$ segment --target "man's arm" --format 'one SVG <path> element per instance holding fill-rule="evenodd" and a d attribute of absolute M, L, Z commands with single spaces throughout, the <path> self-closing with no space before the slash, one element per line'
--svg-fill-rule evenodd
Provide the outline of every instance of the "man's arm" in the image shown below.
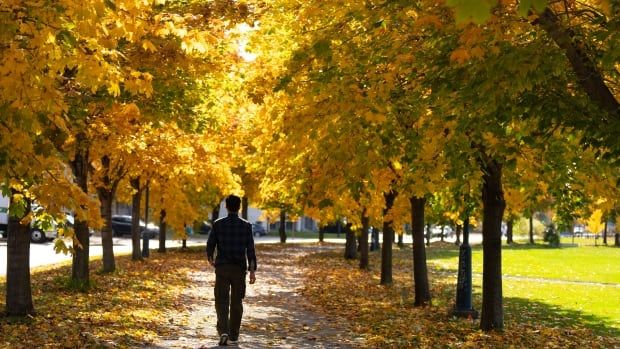
<path fill-rule="evenodd" d="M 214 223 L 211 230 L 211 231 L 209 235 L 206 248 L 207 258 L 210 264 L 214 266 L 214 253 L 217 243 L 216 225 Z"/>
<path fill-rule="evenodd" d="M 246 247 L 246 251 L 248 262 L 248 269 L 250 272 L 250 284 L 254 284 L 256 280 L 255 273 L 257 268 L 255 248 L 254 243 L 252 230 L 252 226 L 248 223 L 249 229 L 249 235 L 248 244 Z"/>

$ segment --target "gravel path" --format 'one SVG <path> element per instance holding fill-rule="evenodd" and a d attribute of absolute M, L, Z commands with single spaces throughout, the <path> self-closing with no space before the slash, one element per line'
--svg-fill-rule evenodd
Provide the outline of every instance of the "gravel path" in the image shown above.
<path fill-rule="evenodd" d="M 363 347 L 363 340 L 349 330 L 344 319 L 328 318 L 313 311 L 298 291 L 302 286 L 303 271 L 298 265 L 297 260 L 310 251 L 310 247 L 296 246 L 283 249 L 271 249 L 259 252 L 259 266 L 256 285 L 248 285 L 246 294 L 240 339 L 237 345 L 228 347 L 247 348 L 354 348 Z M 192 283 L 183 295 L 184 303 L 193 305 L 186 310 L 169 314 L 169 321 L 176 336 L 163 338 L 146 348 L 217 348 L 217 336 L 215 328 L 216 318 L 213 293 L 214 279 L 214 271 L 211 267 L 191 272 Z M 311 251 L 318 251 L 315 244 Z"/>

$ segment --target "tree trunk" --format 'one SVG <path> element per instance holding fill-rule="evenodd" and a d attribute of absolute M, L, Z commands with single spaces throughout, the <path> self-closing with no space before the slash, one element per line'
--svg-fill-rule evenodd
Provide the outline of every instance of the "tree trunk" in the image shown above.
<path fill-rule="evenodd" d="M 7 234 L 7 258 L 6 281 L 6 314 L 9 316 L 19 316 L 34 315 L 34 310 L 31 287 L 30 272 L 30 220 L 24 219 L 29 213 L 31 209 L 30 202 L 27 202 L 25 210 L 22 215 L 16 216 L 9 211 Z M 14 190 L 11 190 L 11 194 L 9 207 L 16 207 L 19 205 L 13 201 L 13 195 L 18 193 Z"/>
<path fill-rule="evenodd" d="M 74 252 L 72 260 L 72 281 L 80 288 L 88 287 L 89 283 L 89 230 L 87 218 L 76 215 L 74 223 L 74 239 L 73 244 L 74 248 Z M 76 151 L 75 158 L 71 161 L 71 165 L 75 180 L 78 186 L 84 193 L 88 193 L 88 181 L 89 159 L 88 146 L 85 133 L 81 132 L 76 135 Z"/>
<path fill-rule="evenodd" d="M 367 216 L 366 208 L 363 208 L 362 213 L 361 220 L 362 228 L 359 247 L 360 247 L 360 261 L 359 265 L 360 269 L 368 269 L 369 265 L 369 254 L 368 256 L 369 250 L 368 241 L 369 219 Z"/>
<path fill-rule="evenodd" d="M 220 205 L 219 203 L 213 208 L 212 213 L 212 223 L 216 221 L 219 217 L 220 211 Z"/>
<path fill-rule="evenodd" d="M 373 227 L 372 226 L 371 233 L 371 242 L 370 251 L 372 251 L 379 250 L 381 247 L 379 241 L 379 232 L 377 228 Z"/>
<path fill-rule="evenodd" d="M 603 235 L 603 244 L 606 245 L 607 245 L 607 237 L 608 221 L 609 220 L 605 219 Z"/>
<path fill-rule="evenodd" d="M 165 253 L 166 253 L 166 236 L 167 224 L 165 220 L 166 214 L 165 208 L 160 210 L 159 237 L 159 243 L 158 252 Z"/>
<path fill-rule="evenodd" d="M 141 232 L 141 228 L 139 224 L 140 218 L 141 195 L 140 178 L 136 177 L 131 179 L 130 182 L 134 192 L 132 196 L 132 225 L 131 229 L 132 245 L 132 260 L 142 260 L 141 248 L 140 244 Z"/>
<path fill-rule="evenodd" d="M 505 202 L 502 187 L 502 165 L 495 159 L 490 159 L 483 155 L 486 159 L 480 161 L 483 172 L 483 188 L 482 192 L 483 210 L 483 225 L 482 229 L 483 239 L 483 292 L 481 321 L 480 326 L 482 330 L 487 331 L 503 328 L 503 313 L 501 255 L 501 232 L 502 218 L 505 207 Z"/>
<path fill-rule="evenodd" d="M 150 193 L 149 186 L 150 182 L 148 180 L 145 185 L 145 199 L 144 203 L 145 209 L 145 216 L 144 222 L 145 226 L 142 238 L 142 257 L 147 259 L 150 255 L 150 251 L 149 247 L 150 237 L 148 232 L 149 214 L 149 199 Z"/>
<path fill-rule="evenodd" d="M 620 233 L 618 232 L 616 232 L 615 235 L 615 247 L 620 247 Z"/>
<path fill-rule="evenodd" d="M 280 242 L 282 243 L 286 243 L 287 236 L 286 233 L 286 212 L 283 210 L 281 210 L 280 215 L 280 223 L 279 230 Z"/>
<path fill-rule="evenodd" d="M 397 246 L 400 248 L 404 248 L 404 233 L 402 232 L 401 231 L 398 235 L 398 241 Z"/>
<path fill-rule="evenodd" d="M 529 218 L 529 242 L 530 244 L 534 244 L 535 243 L 534 238 L 534 232 L 533 217 L 533 213 L 532 213 Z"/>
<path fill-rule="evenodd" d="M 429 223 L 427 223 L 426 228 L 426 235 L 425 233 L 426 241 L 426 246 L 430 246 L 431 232 L 431 224 Z"/>
<path fill-rule="evenodd" d="M 592 101 L 601 109 L 607 112 L 616 122 L 620 120 L 620 107 L 618 102 L 606 84 L 604 78 L 595 64 L 584 50 L 585 45 L 574 31 L 570 28 L 563 25 L 557 15 L 547 7 L 534 22 L 542 27 L 553 40 L 564 52 L 570 63 L 580 85 Z"/>
<path fill-rule="evenodd" d="M 115 259 L 113 249 L 113 235 L 111 221 L 112 223 L 112 209 L 113 193 L 108 188 L 98 188 L 98 194 L 101 205 L 101 213 L 104 219 L 104 225 L 101 231 L 101 235 L 103 258 L 103 272 L 109 273 L 115 271 Z"/>
<path fill-rule="evenodd" d="M 324 228 L 319 228 L 319 242 L 324 242 Z"/>
<path fill-rule="evenodd" d="M 242 198 L 241 209 L 241 214 L 243 219 L 247 220 L 248 218 L 248 209 L 249 201 L 247 196 L 243 196 Z"/>
<path fill-rule="evenodd" d="M 394 203 L 397 193 L 396 191 L 392 190 L 384 194 L 385 206 L 383 210 L 383 243 L 381 259 L 381 278 L 380 285 L 388 285 L 392 284 L 392 247 L 394 236 L 393 221 L 386 218 Z"/>
<path fill-rule="evenodd" d="M 513 238 L 513 227 L 514 221 L 512 218 L 508 220 L 507 225 L 507 233 L 506 231 L 507 244 L 512 244 L 514 243 Z"/>
<path fill-rule="evenodd" d="M 456 239 L 455 243 L 458 247 L 461 243 L 461 239 L 462 225 L 458 224 L 456 226 Z"/>
<path fill-rule="evenodd" d="M 411 210 L 411 218 L 413 241 L 413 278 L 414 280 L 415 306 L 423 306 L 431 304 L 431 298 L 428 277 L 426 254 L 424 242 L 424 214 L 426 199 L 423 197 L 418 197 L 410 196 Z"/>
<path fill-rule="evenodd" d="M 441 229 L 441 233 L 440 240 L 442 242 L 444 242 L 444 233 L 445 225 L 442 225 Z"/>
<path fill-rule="evenodd" d="M 346 240 L 345 247 L 345 259 L 356 259 L 357 257 L 357 241 L 355 232 L 351 229 L 351 223 L 348 223 L 345 227 Z"/>

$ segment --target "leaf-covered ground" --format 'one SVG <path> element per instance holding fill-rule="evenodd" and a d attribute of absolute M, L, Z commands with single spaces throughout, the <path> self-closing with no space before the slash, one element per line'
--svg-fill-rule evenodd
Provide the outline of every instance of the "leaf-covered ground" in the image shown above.
<path fill-rule="evenodd" d="M 0 348 L 216 348 L 217 340 L 215 329 L 216 318 L 213 299 L 214 270 L 207 266 L 203 248 L 186 251 L 170 251 L 165 254 L 152 253 L 151 258 L 143 262 L 132 262 L 126 257 L 117 258 L 118 271 L 110 275 L 90 274 L 95 286 L 86 294 L 67 287 L 67 277 L 70 273 L 70 267 L 66 266 L 33 273 L 32 279 L 36 316 L 23 319 L 0 318 Z M 257 285 L 249 286 L 244 304 L 244 311 L 239 348 L 340 348 L 359 347 L 361 339 L 332 317 L 328 318 L 309 309 L 307 302 L 298 292 L 302 285 L 305 269 L 299 267 L 297 261 L 303 256 L 317 250 L 317 245 L 291 246 L 258 245 L 259 268 Z M 0 289 L 0 308 L 4 308 L 4 284 Z M 98 261 L 91 264 L 91 272 L 100 269 L 102 264 Z"/>
<path fill-rule="evenodd" d="M 579 321 L 589 315 L 554 307 L 542 302 L 513 297 L 505 297 L 505 329 L 503 333 L 484 333 L 478 330 L 478 321 L 453 318 L 450 314 L 455 298 L 455 275 L 444 270 L 430 269 L 430 277 L 433 306 L 425 308 L 413 308 L 411 247 L 400 250 L 395 247 L 394 256 L 394 283 L 391 287 L 380 286 L 379 253 L 371 254 L 372 271 L 360 271 L 357 267 L 357 261 L 344 261 L 341 251 L 331 251 L 312 255 L 305 264 L 308 268 L 303 294 L 322 312 L 345 317 L 356 333 L 363 334 L 369 347 L 418 348 L 620 348 L 620 331 L 614 328 L 607 328 L 602 332 Z M 474 289 L 474 303 L 476 309 L 480 310 L 480 289 Z M 445 246 L 431 248 L 449 248 Z"/>

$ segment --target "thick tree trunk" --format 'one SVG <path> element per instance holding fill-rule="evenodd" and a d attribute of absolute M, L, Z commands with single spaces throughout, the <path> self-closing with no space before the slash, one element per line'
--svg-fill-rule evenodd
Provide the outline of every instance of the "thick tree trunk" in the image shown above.
<path fill-rule="evenodd" d="M 603 244 L 606 245 L 607 245 L 607 233 L 608 225 L 608 221 L 605 217 L 604 229 L 603 234 Z"/>
<path fill-rule="evenodd" d="M 458 247 L 461 243 L 461 237 L 462 229 L 462 225 L 458 224 L 456 226 L 456 239 L 455 243 Z"/>
<path fill-rule="evenodd" d="M 410 197 L 411 209 L 411 218 L 413 241 L 413 278 L 414 280 L 415 306 L 423 306 L 431 304 L 431 298 L 428 277 L 426 254 L 424 242 L 424 228 L 425 224 L 424 219 L 426 198 L 413 196 Z"/>
<path fill-rule="evenodd" d="M 577 34 L 569 27 L 563 25 L 560 21 L 559 17 L 547 7 L 534 22 L 542 27 L 553 40 L 564 52 L 570 63 L 580 85 L 592 101 L 600 108 L 605 111 L 616 121 L 620 121 L 620 107 L 618 102 L 606 84 L 602 75 L 596 65 L 584 50 L 585 46 Z"/>
<path fill-rule="evenodd" d="M 248 209 L 249 201 L 247 196 L 243 196 L 245 197 L 242 197 L 241 214 L 242 218 L 246 220 L 248 219 Z"/>
<path fill-rule="evenodd" d="M 533 213 L 532 213 L 529 218 L 529 242 L 530 244 L 534 244 L 535 243 L 534 238 L 534 232 L 533 217 Z"/>
<path fill-rule="evenodd" d="M 136 177 L 131 179 L 130 182 L 132 187 L 135 192 L 132 196 L 132 225 L 131 229 L 132 245 L 132 260 L 143 260 L 142 256 L 140 243 L 141 233 L 141 228 L 139 224 L 140 218 L 141 195 L 140 178 Z"/>
<path fill-rule="evenodd" d="M 167 224 L 165 219 L 166 215 L 166 213 L 165 209 L 161 209 L 160 212 L 159 234 L 159 243 L 158 252 L 165 253 L 166 253 L 166 236 Z"/>
<path fill-rule="evenodd" d="M 325 229 L 321 228 L 319 230 L 319 242 L 324 242 L 324 230 Z"/>
<path fill-rule="evenodd" d="M 381 278 L 380 285 L 388 285 L 392 284 L 392 248 L 394 237 L 393 221 L 386 218 L 394 203 L 397 193 L 396 191 L 392 190 L 390 192 L 384 193 L 385 206 L 383 210 L 383 241 L 381 261 Z"/>
<path fill-rule="evenodd" d="M 286 212 L 283 210 L 281 210 L 280 215 L 280 223 L 279 230 L 280 242 L 282 243 L 286 243 L 287 236 L 286 233 Z"/>
<path fill-rule="evenodd" d="M 355 232 L 351 229 L 351 223 L 348 223 L 345 227 L 346 240 L 345 247 L 345 259 L 356 259 L 357 257 L 357 241 Z"/>
<path fill-rule="evenodd" d="M 102 179 L 102 185 L 97 188 L 98 195 L 101 205 L 101 214 L 104 220 L 104 225 L 101 232 L 103 263 L 103 272 L 109 273 L 115 271 L 115 260 L 113 248 L 112 213 L 112 204 L 116 189 L 117 182 L 113 183 L 109 175 L 110 169 L 110 158 L 106 155 L 101 158 L 102 166 L 105 172 L 105 174 Z"/>
<path fill-rule="evenodd" d="M 506 234 L 507 244 L 512 244 L 514 243 L 513 238 L 513 229 L 514 221 L 512 218 L 508 220 L 507 225 L 507 230 Z"/>
<path fill-rule="evenodd" d="M 360 253 L 360 261 L 359 265 L 360 269 L 368 269 L 369 265 L 369 254 L 368 256 L 369 250 L 368 241 L 369 219 L 367 215 L 366 207 L 362 211 L 361 220 L 362 228 L 359 247 Z"/>
<path fill-rule="evenodd" d="M 483 225 L 482 229 L 483 239 L 483 289 L 482 310 L 480 328 L 485 331 L 503 328 L 503 313 L 501 255 L 501 232 L 502 218 L 505 207 L 505 202 L 502 187 L 502 166 L 497 160 L 488 158 L 481 160 L 483 174 L 483 188 L 482 192 L 483 210 Z"/>
<path fill-rule="evenodd" d="M 616 232 L 615 235 L 615 247 L 620 247 L 620 233 L 618 232 Z"/>
<path fill-rule="evenodd" d="M 34 310 L 32 295 L 30 273 L 30 220 L 24 219 L 30 212 L 30 203 L 28 202 L 23 215 L 19 216 L 9 215 L 7 231 L 7 258 L 6 281 L 6 314 L 9 316 L 19 316 L 34 315 Z M 11 195 L 9 207 L 16 207 L 17 205 L 13 200 L 13 195 Z M 12 189 L 12 194 L 17 194 Z"/>
<path fill-rule="evenodd" d="M 98 188 L 98 193 L 101 206 L 101 214 L 104 219 L 104 225 L 101 231 L 102 248 L 103 256 L 103 272 L 109 273 L 115 271 L 115 259 L 113 249 L 113 235 L 111 223 L 112 221 L 112 209 L 113 193 L 109 190 L 105 188 Z"/>
<path fill-rule="evenodd" d="M 88 223 L 85 217 L 80 217 L 79 215 L 75 217 L 74 226 L 74 242 L 73 240 L 74 252 L 72 262 L 72 280 L 74 284 L 81 288 L 89 287 L 89 230 Z M 73 172 L 77 185 L 84 193 L 88 193 L 88 180 L 89 158 L 88 146 L 85 133 L 79 132 L 76 137 L 76 152 L 75 157 L 71 163 Z"/>

